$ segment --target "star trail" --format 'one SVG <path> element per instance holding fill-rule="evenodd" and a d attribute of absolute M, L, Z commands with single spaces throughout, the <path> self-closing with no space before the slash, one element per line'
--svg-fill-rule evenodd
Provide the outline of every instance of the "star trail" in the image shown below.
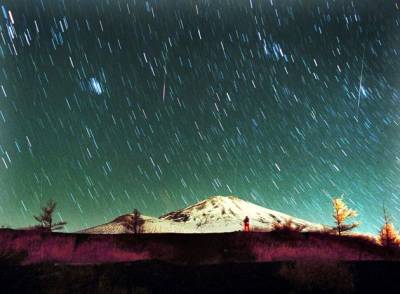
<path fill-rule="evenodd" d="M 56 1 L 45 0 L 17 1 L 0 1 L 0 223 L 5 226 L 20 227 L 35 223 L 32 217 L 51 198 L 58 202 L 56 218 L 68 222 L 67 230 L 72 231 L 104 222 L 137 208 L 147 215 L 157 216 L 214 195 L 234 195 L 263 206 L 312 221 L 327 224 L 332 224 L 331 197 L 343 195 L 348 205 L 359 211 L 360 231 L 376 233 L 382 222 L 382 203 L 386 205 L 396 225 L 400 226 L 400 75 L 400 8 L 396 1 L 292 0 L 169 1 L 87 0 Z"/>

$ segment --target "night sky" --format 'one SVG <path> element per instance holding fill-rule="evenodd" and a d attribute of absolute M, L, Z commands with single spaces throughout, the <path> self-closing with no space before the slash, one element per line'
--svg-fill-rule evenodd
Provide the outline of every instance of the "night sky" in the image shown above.
<path fill-rule="evenodd" d="M 68 221 L 67 232 L 102 223 L 137 208 L 147 215 L 157 216 L 214 195 L 236 195 L 246 200 L 308 220 L 328 224 L 332 223 L 331 197 L 343 194 L 349 206 L 359 211 L 360 231 L 375 233 L 382 222 L 382 203 L 386 204 L 395 225 L 400 226 L 400 7 L 395 1 L 305 0 L 301 1 L 253 0 L 208 1 L 60 0 L 0 0 L 0 224 L 14 228 L 34 224 L 33 216 L 52 197 L 58 204 L 56 218 Z"/>

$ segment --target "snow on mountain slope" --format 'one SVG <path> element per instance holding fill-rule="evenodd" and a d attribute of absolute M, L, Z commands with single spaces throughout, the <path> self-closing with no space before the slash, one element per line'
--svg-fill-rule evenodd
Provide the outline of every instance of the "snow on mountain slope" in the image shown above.
<path fill-rule="evenodd" d="M 127 214 L 119 217 L 108 223 L 97 226 L 79 231 L 78 233 L 99 234 L 118 234 L 133 233 L 128 224 L 133 220 L 133 214 Z M 144 220 L 144 224 L 142 228 L 143 233 L 157 233 L 161 232 L 166 233 L 177 233 L 182 232 L 181 226 L 171 221 L 167 221 L 157 218 L 149 216 L 141 215 L 142 219 Z"/>
<path fill-rule="evenodd" d="M 243 229 L 243 220 L 247 215 L 250 220 L 250 226 L 251 230 L 262 231 L 267 231 L 272 228 L 272 224 L 276 222 L 281 223 L 291 219 L 294 225 L 305 225 L 304 231 L 312 231 L 324 229 L 322 225 L 313 223 L 262 207 L 233 196 L 214 196 L 183 209 L 171 212 L 158 218 L 147 216 L 141 216 L 144 220 L 143 233 L 210 233 L 239 231 Z M 132 220 L 133 214 L 125 214 L 108 223 L 80 231 L 80 233 L 103 234 L 111 234 L 132 233 L 127 224 Z"/>
<path fill-rule="evenodd" d="M 270 230 L 274 222 L 282 223 L 288 220 L 292 220 L 294 225 L 305 225 L 304 231 L 319 230 L 323 229 L 322 225 L 313 223 L 300 219 L 292 217 L 286 214 L 265 208 L 233 196 L 214 196 L 191 206 L 177 211 L 171 212 L 159 218 L 184 224 L 185 227 L 193 229 L 196 232 L 223 232 L 238 231 L 243 229 L 243 221 L 246 216 L 250 218 L 250 229 L 255 230 L 263 231 Z"/>

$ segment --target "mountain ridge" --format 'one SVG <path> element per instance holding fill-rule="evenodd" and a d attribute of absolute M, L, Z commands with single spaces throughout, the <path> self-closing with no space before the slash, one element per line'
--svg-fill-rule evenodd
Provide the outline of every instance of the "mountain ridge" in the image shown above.
<path fill-rule="evenodd" d="M 236 196 L 221 196 L 211 196 L 194 204 L 184 208 L 169 212 L 157 218 L 149 216 L 143 215 L 144 222 L 143 229 L 143 233 L 216 233 L 240 231 L 243 225 L 243 219 L 247 216 L 250 220 L 250 228 L 255 231 L 267 231 L 271 230 L 274 223 L 283 223 L 291 219 L 293 225 L 300 225 L 304 227 L 304 231 L 315 231 L 322 230 L 325 226 L 291 216 L 284 213 L 263 207 L 244 200 Z M 107 223 L 79 231 L 80 233 L 99 234 L 111 234 L 132 233 L 128 225 L 133 218 L 133 214 L 124 214 Z"/>

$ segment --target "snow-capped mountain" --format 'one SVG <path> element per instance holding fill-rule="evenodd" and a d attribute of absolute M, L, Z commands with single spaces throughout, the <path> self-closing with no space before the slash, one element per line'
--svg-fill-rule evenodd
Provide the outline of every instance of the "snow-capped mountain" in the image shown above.
<path fill-rule="evenodd" d="M 262 207 L 233 196 L 214 196 L 183 209 L 169 213 L 159 218 L 161 219 L 181 223 L 191 228 L 196 232 L 223 232 L 238 231 L 243 229 L 243 221 L 246 216 L 250 219 L 250 229 L 263 231 L 271 229 L 272 224 L 276 222 L 283 223 L 288 220 L 292 220 L 293 225 L 301 225 L 305 226 L 305 230 L 318 230 L 322 229 L 322 225 L 312 223 L 272 210 Z"/>
<path fill-rule="evenodd" d="M 305 227 L 304 231 L 312 231 L 324 229 L 322 225 L 309 222 L 301 219 L 295 218 L 283 213 L 265 208 L 233 196 L 214 196 L 186 208 L 171 212 L 158 218 L 146 216 L 141 216 L 144 219 L 143 232 L 148 233 L 165 233 L 169 232 L 184 233 L 210 233 L 239 231 L 243 229 L 243 221 L 246 216 L 250 219 L 250 229 L 257 231 L 269 231 L 272 227 L 273 223 L 283 223 L 290 219 L 293 225 L 300 225 Z M 80 231 L 81 233 L 104 234 L 132 233 L 128 225 L 134 215 L 128 214 L 119 217 L 111 222 L 98 226 Z"/>

